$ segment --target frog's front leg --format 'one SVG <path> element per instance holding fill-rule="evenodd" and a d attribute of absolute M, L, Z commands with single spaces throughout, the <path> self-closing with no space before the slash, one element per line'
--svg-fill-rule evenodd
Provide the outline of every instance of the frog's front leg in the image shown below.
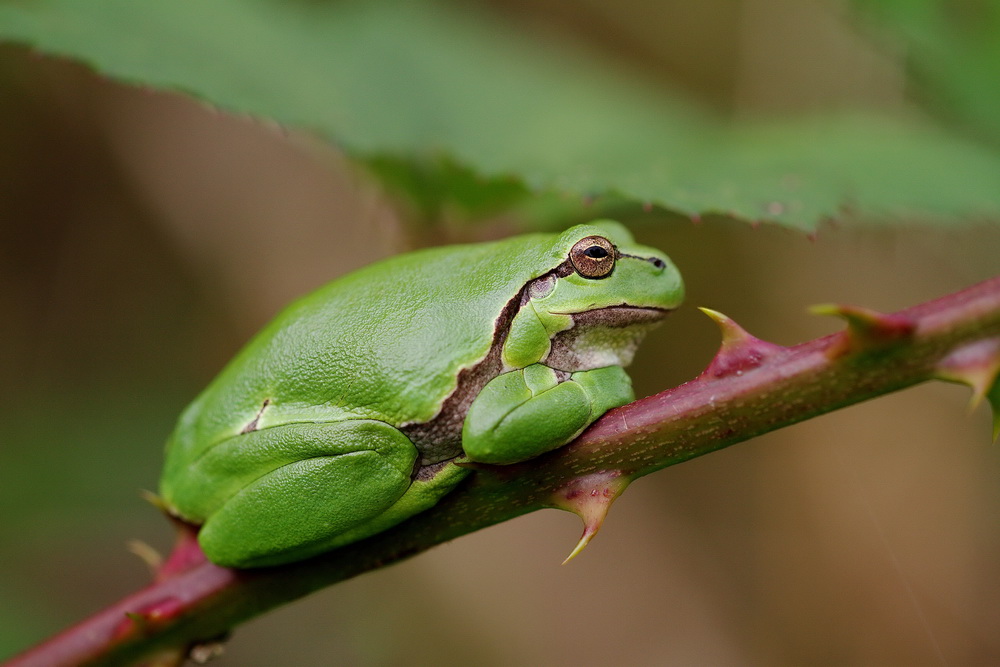
<path fill-rule="evenodd" d="M 172 487 L 169 495 L 186 502 L 178 502 L 178 509 L 185 515 L 205 518 L 198 540 L 209 559 L 220 565 L 243 567 L 274 564 L 303 558 L 339 545 L 341 537 L 376 532 L 366 529 L 407 493 L 418 452 L 408 438 L 392 426 L 371 419 L 326 423 L 291 423 L 242 434 L 219 443 L 191 465 L 187 475 L 178 476 L 182 488 Z"/>
<path fill-rule="evenodd" d="M 463 428 L 463 448 L 470 459 L 483 463 L 506 464 L 526 460 L 567 443 L 609 409 L 623 405 L 634 399 L 629 377 L 620 366 L 612 366 L 573 373 L 562 381 L 559 372 L 541 364 L 534 364 L 525 368 L 502 374 L 489 382 L 470 406 Z"/>

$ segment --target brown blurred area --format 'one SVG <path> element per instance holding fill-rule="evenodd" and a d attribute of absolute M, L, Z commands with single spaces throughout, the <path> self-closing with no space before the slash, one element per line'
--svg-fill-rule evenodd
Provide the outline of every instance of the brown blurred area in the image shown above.
<path fill-rule="evenodd" d="M 151 92 L 102 81 L 83 67 L 0 46 L 0 384 L 3 388 L 0 467 L 0 656 L 40 639 L 146 582 L 145 566 L 123 546 L 134 537 L 168 549 L 169 527 L 137 492 L 155 488 L 163 442 L 178 412 L 252 333 L 289 300 L 342 273 L 406 248 L 416 234 L 366 176 L 321 142 L 254 119 L 229 116 L 178 95 Z M 638 482 L 618 501 L 599 537 L 571 565 L 559 566 L 579 535 L 576 518 L 544 511 L 463 538 L 394 567 L 339 585 L 240 627 L 218 665 L 574 665 L 1000 665 L 1000 452 L 990 443 L 987 411 L 967 412 L 968 390 L 936 383 L 872 401 L 652 475 Z M 788 345 L 832 331 L 839 325 L 804 313 L 815 302 L 847 302 L 892 311 L 966 286 L 996 273 L 1000 230 L 995 226 L 826 225 L 814 241 L 782 229 L 709 219 L 698 225 L 653 211 L 632 223 L 642 241 L 667 249 L 688 279 L 690 303 L 649 339 L 633 368 L 638 394 L 651 394 L 696 375 L 712 355 L 718 334 L 693 305 L 723 310 L 759 337 Z M 685 3 L 496 0 L 488 3 L 544 37 L 582 41 L 656 83 L 678 87 L 734 116 L 851 107 L 893 109 L 906 104 L 902 66 L 888 49 L 874 47 L 849 28 L 840 3 L 756 0 Z M 453 240 L 446 228 L 419 237 L 420 244 Z"/>

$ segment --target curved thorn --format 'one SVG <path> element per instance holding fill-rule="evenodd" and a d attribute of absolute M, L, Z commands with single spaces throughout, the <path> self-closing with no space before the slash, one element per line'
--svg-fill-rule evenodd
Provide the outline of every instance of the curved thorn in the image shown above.
<path fill-rule="evenodd" d="M 585 526 L 584 531 L 576 545 L 569 555 L 562 561 L 561 565 L 565 565 L 568 563 L 580 553 L 581 553 L 599 529 L 599 524 L 595 527 Z"/>
<path fill-rule="evenodd" d="M 766 359 L 786 350 L 787 348 L 755 338 L 732 319 L 717 311 L 706 308 L 698 308 L 719 325 L 722 337 L 720 348 L 703 374 L 719 377 L 735 374 L 741 374 L 760 365 Z"/>
<path fill-rule="evenodd" d="M 970 411 L 974 409 L 986 398 L 1000 375 L 1000 338 L 992 338 L 974 342 L 956 349 L 938 363 L 934 375 L 935 379 L 963 384 L 972 388 L 973 394 L 970 401 Z"/>
<path fill-rule="evenodd" d="M 910 317 L 899 314 L 887 314 L 863 307 L 835 304 L 818 304 L 807 309 L 811 314 L 839 317 L 847 322 L 848 328 L 841 343 L 831 346 L 827 351 L 827 357 L 834 358 L 850 353 L 856 353 L 884 348 L 895 342 L 909 338 L 915 330 L 915 323 Z"/>
<path fill-rule="evenodd" d="M 149 569 L 152 576 L 155 576 L 162 566 L 164 560 L 162 555 L 157 550 L 147 543 L 136 538 L 125 543 L 128 551 L 139 557 L 146 565 Z"/>
<path fill-rule="evenodd" d="M 614 470 L 599 472 L 573 479 L 554 494 L 551 502 L 555 507 L 578 514 L 584 524 L 584 529 L 580 539 L 572 551 L 562 563 L 566 564 L 584 549 L 601 527 L 611 505 L 630 483 L 631 479 L 621 471 Z"/>

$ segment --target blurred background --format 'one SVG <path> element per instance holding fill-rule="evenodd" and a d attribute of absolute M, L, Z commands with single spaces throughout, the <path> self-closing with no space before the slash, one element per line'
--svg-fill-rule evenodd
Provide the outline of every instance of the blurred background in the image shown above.
<path fill-rule="evenodd" d="M 0 656 L 28 646 L 148 582 L 146 566 L 125 547 L 132 538 L 169 550 L 172 530 L 139 493 L 156 488 L 163 444 L 179 412 L 248 338 L 290 300 L 351 269 L 414 246 L 500 236 L 521 230 L 515 215 L 498 216 L 473 227 L 446 219 L 416 226 L 364 171 L 309 135 L 216 111 L 191 99 L 109 83 L 80 66 L 9 46 L 0 46 L 0 424 Z M 238 628 L 218 665 L 568 665 L 607 663 L 637 665 L 1000 665 L 1000 453 L 991 443 L 987 410 L 968 411 L 968 389 L 933 383 L 835 413 L 645 477 L 617 502 L 598 538 L 571 565 L 559 566 L 579 535 L 578 519 L 566 513 L 543 511 L 457 540 L 394 567 L 330 588 Z M 642 242 L 667 249 L 688 280 L 690 303 L 647 341 L 632 370 L 639 395 L 651 394 L 692 378 L 708 363 L 718 334 L 696 304 L 724 311 L 761 338 L 789 345 L 834 331 L 838 323 L 805 314 L 810 304 L 842 301 L 892 311 L 969 285 L 997 273 L 1000 227 L 986 223 L 956 227 L 854 220 L 824 225 L 816 237 L 714 217 L 695 222 L 657 210 L 624 214 Z M 793 0 L 622 3 L 495 0 L 485 6 L 544 39 L 576 41 L 654 84 L 680 89 L 731 117 L 853 107 L 893 110 L 912 103 L 903 53 L 850 24 L 843 3 Z"/>

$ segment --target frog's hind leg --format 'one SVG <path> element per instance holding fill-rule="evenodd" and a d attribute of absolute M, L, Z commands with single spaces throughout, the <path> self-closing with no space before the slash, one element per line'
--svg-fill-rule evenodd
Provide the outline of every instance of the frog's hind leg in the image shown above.
<path fill-rule="evenodd" d="M 204 478 L 240 480 L 239 487 L 222 492 L 219 508 L 207 513 L 208 518 L 199 535 L 199 542 L 209 559 L 220 565 L 239 567 L 271 565 L 298 560 L 323 551 L 339 535 L 372 520 L 394 504 L 410 487 L 417 451 L 408 438 L 392 426 L 379 421 L 357 420 L 331 423 L 303 423 L 272 427 L 233 438 L 227 453 L 212 451 L 197 464 Z"/>

